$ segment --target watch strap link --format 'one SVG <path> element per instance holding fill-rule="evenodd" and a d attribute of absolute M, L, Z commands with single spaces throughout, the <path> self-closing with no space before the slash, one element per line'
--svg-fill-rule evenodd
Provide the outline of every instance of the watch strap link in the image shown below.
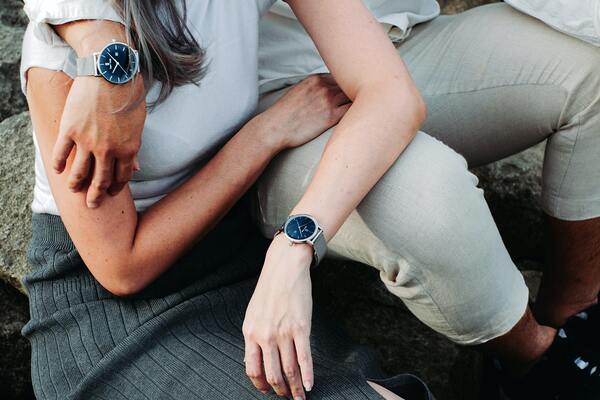
<path fill-rule="evenodd" d="M 324 258 L 327 251 L 327 243 L 324 236 L 322 228 L 318 228 L 318 233 L 311 241 L 314 251 L 314 255 L 312 267 L 316 267 Z"/>
<path fill-rule="evenodd" d="M 85 57 L 77 58 L 77 76 L 99 76 L 97 65 L 97 61 L 98 53 L 93 54 Z"/>

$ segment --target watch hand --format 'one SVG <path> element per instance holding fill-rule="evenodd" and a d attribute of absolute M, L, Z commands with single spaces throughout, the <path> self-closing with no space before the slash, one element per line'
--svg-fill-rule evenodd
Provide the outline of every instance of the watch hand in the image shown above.
<path fill-rule="evenodd" d="M 117 65 L 113 71 L 113 72 L 115 71 L 117 66 L 123 70 L 123 71 L 127 73 L 127 72 L 113 56 L 108 52 L 107 53 L 111 58 L 112 59 L 114 60 Z"/>

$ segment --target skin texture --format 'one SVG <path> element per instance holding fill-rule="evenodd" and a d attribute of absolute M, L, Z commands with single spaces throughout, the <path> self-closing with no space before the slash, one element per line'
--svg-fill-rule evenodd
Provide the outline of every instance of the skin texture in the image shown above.
<path fill-rule="evenodd" d="M 128 186 L 117 195 L 105 198 L 99 207 L 91 209 L 86 206 L 85 191 L 74 193 L 69 190 L 67 176 L 76 155 L 72 153 L 65 167 L 66 174 L 48 173 L 49 182 L 63 221 L 84 262 L 96 279 L 107 289 L 117 295 L 128 295 L 141 290 L 167 269 L 194 243 L 215 225 L 258 177 L 272 157 L 281 150 L 310 140 L 337 122 L 348 109 L 348 100 L 329 77 L 317 77 L 304 82 L 296 88 L 295 92 L 249 122 L 201 169 L 186 183 L 138 216 Z M 72 82 L 65 74 L 37 68 L 28 71 L 28 98 L 32 119 L 46 170 L 50 172 L 51 152 L 58 135 L 60 121 Z M 291 125 L 299 107 L 305 107 L 305 113 L 313 117 L 303 119 L 304 123 L 292 131 L 271 128 Z"/>
<path fill-rule="evenodd" d="M 166 269 L 196 240 L 216 223 L 257 177 L 277 150 L 256 138 L 263 120 L 280 129 L 288 128 L 296 134 L 305 128 L 295 126 L 302 95 L 292 107 L 274 106 L 274 110 L 286 107 L 295 118 L 260 118 L 252 121 L 204 168 L 188 182 L 147 211 L 138 220 L 128 187 L 113 197 L 101 197 L 102 190 L 110 184 L 102 176 L 114 175 L 114 169 L 99 164 L 110 159 L 119 147 L 115 143 L 123 142 L 136 144 L 134 127 L 128 132 L 116 132 L 123 115 L 118 115 L 106 123 L 97 120 L 94 111 L 103 100 L 103 95 L 86 101 L 78 91 L 63 113 L 64 102 L 47 107 L 40 103 L 48 94 L 29 93 L 34 125 L 39 136 L 45 163 L 49 163 L 53 156 L 49 153 L 56 140 L 60 120 L 73 129 L 62 128 L 55 156 L 69 154 L 62 142 L 69 132 L 91 129 L 107 145 L 99 153 L 95 143 L 87 150 L 94 154 L 95 168 L 91 199 L 86 202 L 83 193 L 69 193 L 67 177 L 52 175 L 49 179 L 64 222 L 84 260 L 96 278 L 115 294 L 127 294 L 140 290 Z M 326 240 L 333 237 L 347 217 L 404 150 L 424 121 L 426 113 L 424 102 L 397 52 L 385 33 L 360 0 L 335 0 L 324 2 L 317 0 L 288 1 L 290 5 L 313 39 L 344 95 L 331 92 L 325 96 L 330 105 L 351 99 L 352 107 L 335 106 L 344 112 L 313 110 L 330 124 L 321 123 L 319 133 L 339 122 L 326 148 L 313 180 L 293 212 L 312 214 L 323 228 Z M 243 329 L 246 342 L 246 366 L 248 374 L 259 390 L 265 390 L 270 386 L 279 394 L 305 399 L 304 388 L 310 389 L 314 383 L 309 340 L 312 309 L 310 274 L 311 249 L 306 245 L 289 246 L 283 235 L 271 244 L 257 287 L 248 307 Z M 70 45 L 86 43 L 84 52 L 103 46 L 87 44 L 90 26 L 82 33 L 67 25 L 71 32 L 57 30 Z M 199 196 L 211 207 L 207 210 L 185 206 Z M 239 164 L 236 150 L 241 148 L 254 156 Z M 76 116 L 71 104 L 87 102 L 83 107 L 89 111 Z M 64 172 L 72 171 L 74 153 L 70 153 Z M 82 141 L 80 135 L 71 137 L 78 147 Z M 97 82 L 97 93 L 106 93 Z M 62 99 L 70 94 L 65 88 Z M 84 186 L 89 198 L 90 188 Z"/>
<path fill-rule="evenodd" d="M 314 41 L 337 82 L 354 104 L 338 125 L 326 147 L 313 179 L 304 195 L 291 213 L 296 214 L 305 213 L 314 216 L 323 228 L 326 239 L 333 237 L 347 217 L 397 158 L 412 139 L 425 118 L 425 107 L 420 95 L 397 52 L 379 25 L 359 0 L 343 0 L 323 2 L 316 0 L 287 1 Z M 284 236 L 279 235 L 270 246 L 260 278 L 247 310 L 243 328 L 246 345 L 246 372 L 259 390 L 274 389 L 278 395 L 305 399 L 304 387 L 307 391 L 315 384 L 309 342 L 312 307 L 309 269 L 311 257 L 306 245 L 290 246 Z"/>
<path fill-rule="evenodd" d="M 537 319 L 542 323 L 555 327 L 562 326 L 568 318 L 598 302 L 598 297 L 600 289 L 600 218 L 596 218 L 582 221 L 562 221 L 547 215 L 546 221 L 547 231 L 549 240 L 546 252 L 546 267 L 534 311 Z"/>
<path fill-rule="evenodd" d="M 76 145 L 77 151 L 68 177 L 69 189 L 74 192 L 79 192 L 86 188 L 86 205 L 91 208 L 98 207 L 106 193 L 114 195 L 121 191 L 130 179 L 134 170 L 139 169 L 136 156 L 141 144 L 141 136 L 146 113 L 143 79 L 139 75 L 131 82 L 124 85 L 114 85 L 96 77 L 80 77 L 75 80 L 68 95 L 60 125 L 59 134 L 53 152 L 52 168 L 58 173 L 62 173 L 72 149 Z M 100 51 L 105 45 L 113 40 L 126 42 L 125 28 L 121 24 L 109 21 L 78 21 L 55 27 L 56 32 L 82 57 Z"/>

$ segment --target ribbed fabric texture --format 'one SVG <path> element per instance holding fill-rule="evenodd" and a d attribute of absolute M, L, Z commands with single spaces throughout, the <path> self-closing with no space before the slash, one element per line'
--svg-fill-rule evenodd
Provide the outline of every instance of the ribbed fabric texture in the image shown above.
<path fill-rule="evenodd" d="M 33 214 L 33 234 L 28 253 L 34 271 L 24 281 L 29 292 L 31 319 L 22 331 L 32 344 L 32 381 L 37 399 L 96 399 L 125 400 L 148 399 L 276 399 L 275 394 L 263 395 L 252 386 L 244 371 L 244 343 L 241 331 L 245 310 L 254 288 L 257 274 L 262 264 L 266 243 L 251 228 L 240 212 L 234 209 L 220 225 L 157 281 L 138 295 L 128 298 L 117 298 L 102 288 L 85 267 L 59 217 L 45 214 Z M 381 377 L 371 355 L 363 347 L 355 347 L 343 336 L 326 325 L 316 305 L 312 339 L 316 384 L 309 399 L 381 399 L 366 383 L 366 376 Z M 417 387 L 416 394 L 424 388 L 413 378 L 404 376 L 387 382 L 408 389 Z M 429 398 L 418 396 L 406 400 Z"/>

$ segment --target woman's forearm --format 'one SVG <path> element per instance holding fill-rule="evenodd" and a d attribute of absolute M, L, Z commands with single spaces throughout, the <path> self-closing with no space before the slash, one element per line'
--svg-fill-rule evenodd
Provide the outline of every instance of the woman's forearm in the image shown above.
<path fill-rule="evenodd" d="M 212 229 L 250 187 L 257 179 L 273 157 L 284 147 L 267 139 L 268 133 L 259 115 L 248 123 L 195 175 L 183 185 L 141 214 L 137 222 L 129 254 L 124 254 L 123 261 L 127 276 L 121 276 L 123 282 L 131 282 L 135 286 L 125 291 L 133 292 L 145 286 L 173 264 L 191 245 Z"/>
<path fill-rule="evenodd" d="M 105 20 L 79 20 L 59 25 L 52 26 L 56 33 L 81 57 L 86 56 L 99 51 L 107 44 L 113 40 L 125 42 L 127 37 L 125 26 L 117 22 Z"/>
<path fill-rule="evenodd" d="M 98 208 L 90 209 L 85 204 L 85 193 L 74 193 L 69 190 L 67 179 L 63 174 L 53 173 L 50 167 L 52 148 L 58 135 L 60 120 L 72 82 L 66 75 L 47 70 L 33 68 L 28 73 L 28 100 L 37 139 L 54 198 L 60 211 L 62 220 L 82 258 L 96 279 L 108 290 L 119 295 L 131 294 L 142 289 L 167 269 L 197 240 L 218 222 L 256 179 L 271 159 L 285 144 L 272 133 L 260 115 L 249 122 L 192 178 L 141 214 L 137 213 L 130 190 L 127 188 L 114 196 L 109 196 Z M 67 162 L 66 170 L 70 171 L 74 157 L 72 153 Z M 57 84 L 48 85 L 51 80 Z"/>
<path fill-rule="evenodd" d="M 395 161 L 410 142 L 425 119 L 426 109 L 421 96 L 409 81 L 405 84 L 399 81 L 396 85 L 391 82 L 366 88 L 359 91 L 349 111 L 335 129 L 326 147 L 314 177 L 302 198 L 291 213 L 307 213 L 314 216 L 322 227 L 327 241 L 332 238 L 350 214 Z"/>

